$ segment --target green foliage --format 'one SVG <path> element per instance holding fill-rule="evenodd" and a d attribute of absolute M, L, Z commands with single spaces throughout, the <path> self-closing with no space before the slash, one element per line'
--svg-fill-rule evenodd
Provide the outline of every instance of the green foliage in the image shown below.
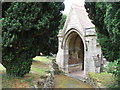
<path fill-rule="evenodd" d="M 117 66 L 116 68 L 118 61 L 113 61 L 115 62 L 111 62 L 104 68 L 106 68 L 108 73 L 115 73 L 117 70 Z"/>
<path fill-rule="evenodd" d="M 5 11 L 4 18 L 2 18 L 2 28 L 3 32 L 2 37 L 3 37 L 2 48 L 2 58 L 3 56 L 2 63 L 5 68 L 6 68 L 6 72 L 11 75 L 18 76 L 22 76 L 26 74 L 27 73 L 29 73 L 32 62 L 32 58 L 36 56 L 38 53 L 43 51 L 43 50 L 47 51 L 51 50 L 48 48 L 53 48 L 49 46 L 54 46 L 54 44 L 52 41 L 52 36 L 56 35 L 53 33 L 57 30 L 60 23 L 59 22 L 61 18 L 62 14 L 60 11 L 64 9 L 64 4 L 61 2 L 55 2 L 57 3 L 51 2 L 46 3 L 34 2 L 26 2 L 22 3 L 11 3 L 10 7 Z"/>
<path fill-rule="evenodd" d="M 68 16 L 64 14 L 62 17 L 62 19 L 60 21 L 59 29 L 63 29 L 63 27 L 65 23 L 67 17 Z"/>
<path fill-rule="evenodd" d="M 115 85 L 116 83 L 114 76 L 110 73 L 105 72 L 99 73 L 95 73 L 89 72 L 88 75 L 88 79 L 92 82 L 97 86 L 99 87 L 103 87 L 110 88 L 110 87 Z M 102 84 L 99 84 L 100 83 Z"/>
<path fill-rule="evenodd" d="M 116 77 L 118 84 L 118 88 L 120 88 L 120 57 L 118 60 L 117 58 L 116 65 L 116 69 L 113 73 Z"/>
<path fill-rule="evenodd" d="M 107 68 L 108 68 L 108 72 L 109 72 L 113 73 L 116 77 L 118 81 L 118 85 L 120 85 L 120 80 L 119 82 L 120 78 L 120 7 L 119 9 L 120 5 L 120 2 L 97 2 L 91 3 L 93 2 L 87 2 L 85 6 L 87 10 L 87 11 L 89 14 L 90 19 L 92 19 L 92 22 L 95 24 L 97 33 L 98 33 L 98 37 L 100 44 L 102 48 L 103 54 L 108 61 L 113 61 L 115 62 L 110 62 L 110 63 Z"/>
<path fill-rule="evenodd" d="M 106 69 L 108 73 L 111 73 L 116 76 L 116 80 L 118 81 L 118 85 L 120 85 L 120 59 L 116 60 L 114 62 L 110 62 L 107 66 Z M 120 86 L 115 86 L 118 87 Z"/>
<path fill-rule="evenodd" d="M 6 16 L 5 15 L 6 10 L 10 7 L 12 2 L 1 2 L 2 6 L 2 17 Z"/>
<path fill-rule="evenodd" d="M 109 2 L 87 2 L 85 6 L 87 10 L 87 11 L 89 14 L 90 19 L 92 19 L 92 22 L 95 24 L 97 33 L 98 33 L 98 37 L 100 44 L 102 47 L 103 54 L 108 61 L 113 61 L 118 59 L 120 55 L 120 21 L 119 23 L 120 19 L 119 17 L 120 13 L 120 2 L 114 3 L 116 2 L 107 3 Z"/>
<path fill-rule="evenodd" d="M 63 29 L 63 27 L 67 17 L 66 15 L 62 15 L 62 17 L 59 23 L 61 24 L 59 25 L 57 30 L 53 31 L 50 35 L 46 35 L 50 37 L 48 37 L 42 36 L 45 37 L 46 41 L 47 40 L 46 42 L 48 43 L 43 44 L 45 45 L 40 47 L 44 47 L 40 50 L 42 50 L 41 53 L 42 51 L 45 55 L 49 55 L 51 51 L 51 53 L 57 53 L 58 49 L 58 39 L 57 35 L 58 35 L 60 29 Z M 57 23 L 56 22 L 56 24 L 57 24 Z"/>

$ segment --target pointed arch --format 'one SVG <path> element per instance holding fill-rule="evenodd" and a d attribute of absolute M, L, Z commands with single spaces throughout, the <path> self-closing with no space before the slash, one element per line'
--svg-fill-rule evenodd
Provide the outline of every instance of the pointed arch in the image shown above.
<path fill-rule="evenodd" d="M 85 68 L 84 64 L 86 49 L 85 51 L 86 47 L 85 42 L 83 35 L 76 29 L 72 28 L 69 30 L 68 31 L 65 35 L 62 42 L 63 46 L 62 47 L 64 51 L 64 57 L 65 63 L 64 61 L 64 66 L 66 66 L 69 65 L 67 66 L 74 64 L 78 64 L 82 66 L 80 66 L 81 68 L 79 69 L 84 70 L 84 66 Z"/>

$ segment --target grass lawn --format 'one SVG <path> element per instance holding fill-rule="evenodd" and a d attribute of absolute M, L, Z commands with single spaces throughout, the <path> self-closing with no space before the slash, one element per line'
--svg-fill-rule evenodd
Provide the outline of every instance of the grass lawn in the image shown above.
<path fill-rule="evenodd" d="M 32 68 L 31 66 L 31 71 L 29 72 L 37 74 L 44 75 L 46 74 L 46 70 L 47 72 L 50 68 L 48 67 L 50 67 L 50 63 L 48 64 L 49 63 L 45 63 L 38 61 L 33 61 Z"/>
<path fill-rule="evenodd" d="M 46 58 L 45 56 L 39 57 L 41 56 L 35 56 L 37 57 L 33 58 L 33 62 L 32 64 L 30 73 L 21 78 L 8 76 L 6 75 L 5 70 L 5 69 L 1 64 L 0 70 L 4 70 L 2 73 L 2 83 L 3 88 L 32 88 L 40 78 L 40 76 L 44 75 L 46 74 L 46 70 L 47 72 L 50 68 L 51 63 L 51 59 L 53 59 L 52 57 Z M 55 78 L 55 88 L 73 88 L 71 87 L 76 88 L 90 88 L 90 86 L 84 83 L 79 81 L 80 80 L 73 79 L 69 77 L 62 75 L 56 75 Z M 41 88 L 41 86 L 38 87 Z"/>
<path fill-rule="evenodd" d="M 46 57 L 48 56 L 35 56 L 37 57 L 33 58 L 33 60 L 38 61 L 45 63 L 51 63 L 51 60 L 54 58 L 51 56 Z"/>
<path fill-rule="evenodd" d="M 98 83 L 102 83 L 100 84 L 102 85 L 100 86 L 109 88 L 115 85 L 116 83 L 114 76 L 110 73 L 104 72 L 100 73 L 89 73 L 89 74 L 92 79 L 93 80 Z"/>
<path fill-rule="evenodd" d="M 46 56 L 35 56 L 37 57 L 33 58 L 33 62 L 31 68 L 31 70 L 29 74 L 27 74 L 23 77 L 22 78 L 18 77 L 7 76 L 5 70 L 5 69 L 0 63 L 0 74 L 2 74 L 2 87 L 5 88 L 33 88 L 34 86 L 40 78 L 41 76 L 46 74 L 46 70 L 47 72 L 50 68 L 51 63 L 51 59 L 53 59 L 53 57 L 46 58 Z M 55 88 L 92 88 L 91 86 L 80 81 L 69 77 L 64 75 L 55 75 Z M 102 83 L 103 85 L 108 87 L 110 85 L 114 84 L 115 81 L 111 74 L 101 73 L 100 74 L 98 73 L 96 74 L 94 74 L 93 79 L 94 77 L 97 81 Z M 41 88 L 41 86 L 38 87 Z"/>
<path fill-rule="evenodd" d="M 40 78 L 41 76 L 46 74 L 46 70 L 47 72 L 50 68 L 50 63 L 51 65 L 50 60 L 51 59 L 53 58 L 51 57 L 47 59 L 45 56 L 39 57 L 41 56 L 36 56 L 38 57 L 33 58 L 33 62 L 32 64 L 30 73 L 25 75 L 25 76 L 21 78 L 22 77 L 17 77 L 7 76 L 5 70 L 5 69 L 0 63 L 0 71 L 3 71 L 1 72 L 0 73 L 1 75 L 2 73 L 2 87 L 5 88 L 33 88 L 34 86 Z M 38 87 L 41 88 L 41 86 Z"/>
<path fill-rule="evenodd" d="M 39 77 L 39 75 L 37 74 L 32 73 L 26 74 L 24 77 L 20 78 L 22 77 L 17 77 L 7 76 L 5 72 L 3 70 L 2 75 L 2 87 L 5 88 L 32 88 L 36 83 Z"/>

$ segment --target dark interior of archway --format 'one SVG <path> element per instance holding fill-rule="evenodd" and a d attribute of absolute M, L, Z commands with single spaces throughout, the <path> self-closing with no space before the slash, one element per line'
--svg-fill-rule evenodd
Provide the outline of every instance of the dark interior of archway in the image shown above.
<path fill-rule="evenodd" d="M 73 33 L 68 37 L 70 37 L 69 40 L 69 44 L 68 42 L 69 46 L 68 44 L 69 50 L 69 59 L 68 63 L 69 65 L 72 64 L 80 64 L 81 65 L 81 69 L 84 70 L 84 47 L 83 42 L 79 35 L 77 33 Z"/>

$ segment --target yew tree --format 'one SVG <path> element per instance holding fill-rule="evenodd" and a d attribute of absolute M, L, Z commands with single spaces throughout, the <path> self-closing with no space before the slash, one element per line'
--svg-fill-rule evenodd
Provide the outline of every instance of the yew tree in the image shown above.
<path fill-rule="evenodd" d="M 117 66 L 115 66 L 116 68 L 115 72 L 113 74 L 117 76 L 118 84 L 119 86 L 120 84 L 120 2 L 86 2 L 85 6 L 88 13 L 88 15 L 94 24 L 95 24 L 98 37 L 99 40 L 98 40 L 102 48 L 103 54 L 108 61 L 117 62 Z"/>
<path fill-rule="evenodd" d="M 48 47 L 50 47 L 48 42 L 50 37 L 52 37 L 52 36 L 57 29 L 58 31 L 58 27 L 60 23 L 59 21 L 60 21 L 62 17 L 62 13 L 60 12 L 64 9 L 64 5 L 63 2 L 23 2 L 19 3 L 16 2 L 12 3 L 11 3 L 9 7 L 7 9 L 3 9 L 3 10 L 7 10 L 3 12 L 2 25 L 2 35 L 3 39 L 2 46 L 2 64 L 6 69 L 7 74 L 13 75 L 14 76 L 18 76 L 22 77 L 23 76 L 27 73 L 29 73 L 32 63 L 32 58 L 36 56 L 40 51 L 45 50 L 46 50 L 45 46 Z M 53 45 L 55 44 L 53 43 L 49 43 Z M 5 7 L 4 4 L 3 7 Z"/>
<path fill-rule="evenodd" d="M 120 19 L 120 2 L 87 2 L 85 6 L 89 16 L 93 23 L 94 24 L 95 24 L 100 44 L 102 46 L 102 50 L 105 57 L 108 61 L 113 61 L 119 58 L 120 58 L 120 21 L 119 23 Z"/>

